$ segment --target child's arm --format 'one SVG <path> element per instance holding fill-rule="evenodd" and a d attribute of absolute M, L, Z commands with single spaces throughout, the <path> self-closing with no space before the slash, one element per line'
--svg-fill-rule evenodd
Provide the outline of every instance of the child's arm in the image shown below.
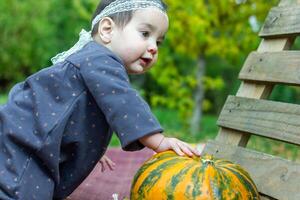
<path fill-rule="evenodd" d="M 174 150 L 178 155 L 182 156 L 185 154 L 189 156 L 193 156 L 193 154 L 200 156 L 200 152 L 193 148 L 188 144 L 182 141 L 175 138 L 172 138 L 166 137 L 162 134 L 158 133 L 150 135 L 149 135 L 142 137 L 139 141 L 144 145 L 149 148 L 154 150 L 156 152 L 160 152 L 168 150 Z"/>

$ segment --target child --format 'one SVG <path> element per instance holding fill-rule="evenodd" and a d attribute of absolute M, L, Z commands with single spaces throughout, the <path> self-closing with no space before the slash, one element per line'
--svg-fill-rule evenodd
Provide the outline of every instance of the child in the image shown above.
<path fill-rule="evenodd" d="M 127 73 L 136 74 L 144 73 L 157 61 L 158 47 L 163 40 L 168 28 L 168 19 L 165 6 L 160 0 L 103 0 L 99 5 L 93 18 L 91 32 L 82 31 L 79 42 L 69 50 L 60 54 L 52 59 L 54 65 L 38 72 L 12 88 L 7 104 L 0 108 L 0 199 L 5 200 L 19 199 L 24 200 L 40 200 L 59 199 L 67 197 L 84 179 L 88 175 L 107 149 L 113 131 L 118 135 L 123 149 L 129 151 L 139 150 L 145 146 L 158 152 L 170 149 L 181 155 L 200 155 L 197 151 L 184 142 L 174 138 L 169 138 L 162 135 L 162 129 L 146 103 L 130 85 Z"/>

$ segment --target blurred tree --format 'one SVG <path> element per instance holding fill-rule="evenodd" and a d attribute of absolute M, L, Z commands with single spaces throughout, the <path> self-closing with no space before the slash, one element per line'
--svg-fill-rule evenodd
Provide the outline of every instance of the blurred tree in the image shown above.
<path fill-rule="evenodd" d="M 153 103 L 178 108 L 186 119 L 191 116 L 190 127 L 191 132 L 195 134 L 199 131 L 199 126 L 202 114 L 203 106 L 209 105 L 204 99 L 204 90 L 217 90 L 223 87 L 224 83 L 220 75 L 214 78 L 205 76 L 207 61 L 210 57 L 217 56 L 231 63 L 236 63 L 240 58 L 243 53 L 248 54 L 250 50 L 254 50 L 259 42 L 257 32 L 270 7 L 276 3 L 276 0 L 271 0 L 267 3 L 257 0 L 242 1 L 226 0 L 222 1 L 216 0 L 196 0 L 182 1 L 166 0 L 169 7 L 170 28 L 165 46 L 168 46 L 162 52 L 158 66 L 151 71 L 152 75 L 157 82 L 165 90 L 161 93 L 154 93 L 151 98 Z M 193 113 L 189 112 L 193 109 Z"/>
<path fill-rule="evenodd" d="M 45 64 L 44 60 L 49 58 L 54 38 L 53 37 L 55 27 L 48 23 L 47 17 L 51 11 L 51 3 L 48 1 L 41 1 L 29 0 L 25 1 L 7 0 L 2 0 L 0 3 L 0 42 L 1 46 L 0 51 L 0 55 L 1 87 L 3 88 L 12 82 L 19 81 L 27 74 L 31 73 L 37 69 L 37 66 L 41 66 Z M 35 66 L 32 66 L 33 62 Z"/>
<path fill-rule="evenodd" d="M 163 106 L 178 110 L 182 118 L 187 123 L 192 116 L 193 132 L 197 132 L 198 126 L 201 119 L 202 110 L 215 109 L 216 105 L 223 105 L 220 99 L 224 100 L 229 89 L 225 85 L 236 85 L 236 76 L 237 70 L 233 67 L 238 67 L 250 50 L 255 50 L 259 41 L 257 32 L 270 7 L 277 4 L 277 0 L 270 0 L 266 3 L 259 0 L 191 0 L 187 1 L 171 0 L 165 0 L 169 7 L 170 27 L 166 40 L 160 50 L 160 58 L 157 65 L 140 79 L 134 79 L 137 85 L 142 85 L 142 93 L 150 101 L 153 106 Z M 8 85 L 20 80 L 45 66 L 49 66 L 51 57 L 58 53 L 71 47 L 77 40 L 81 28 L 90 29 L 90 18 L 99 0 L 61 0 L 41 1 L 29 0 L 25 1 L 11 0 L 1 0 L 0 5 L 0 85 L 1 89 L 9 87 Z"/>
<path fill-rule="evenodd" d="M 10 87 L 13 83 L 21 81 L 27 76 L 46 66 L 51 65 L 50 58 L 56 54 L 71 47 L 78 39 L 78 34 L 83 27 L 89 28 L 88 20 L 82 18 L 80 13 L 76 6 L 75 1 L 63 0 L 40 1 L 32 0 L 23 1 L 15 0 L 2 0 L 0 3 L 0 42 L 1 46 L 0 51 L 0 89 L 4 90 Z M 85 5 L 91 2 L 95 3 L 95 1 L 85 1 Z"/>

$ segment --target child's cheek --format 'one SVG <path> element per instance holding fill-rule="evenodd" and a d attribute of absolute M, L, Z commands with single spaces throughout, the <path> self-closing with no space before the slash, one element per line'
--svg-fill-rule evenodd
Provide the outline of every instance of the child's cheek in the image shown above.
<path fill-rule="evenodd" d="M 151 65 L 155 65 L 153 64 L 157 63 L 158 58 L 158 54 L 156 54 L 153 59 Z"/>

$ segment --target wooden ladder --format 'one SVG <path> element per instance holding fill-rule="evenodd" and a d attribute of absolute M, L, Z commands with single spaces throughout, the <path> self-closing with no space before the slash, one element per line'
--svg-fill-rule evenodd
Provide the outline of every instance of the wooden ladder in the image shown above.
<path fill-rule="evenodd" d="M 217 124 L 221 127 L 215 140 L 209 141 L 204 150 L 204 153 L 209 153 L 221 158 L 226 158 L 242 165 L 250 174 L 257 186 L 262 199 L 300 200 L 300 164 L 292 161 L 246 148 L 248 141 L 252 134 L 288 143 L 294 144 L 300 147 L 300 105 L 267 100 L 275 84 L 283 84 L 300 86 L 300 51 L 289 51 L 295 39 L 300 33 L 300 0 L 281 0 L 278 6 L 271 9 L 267 17 L 264 25 L 259 35 L 262 39 L 257 51 L 250 53 L 243 66 L 238 77 L 243 81 L 236 95 L 228 97 L 221 112 Z"/>

